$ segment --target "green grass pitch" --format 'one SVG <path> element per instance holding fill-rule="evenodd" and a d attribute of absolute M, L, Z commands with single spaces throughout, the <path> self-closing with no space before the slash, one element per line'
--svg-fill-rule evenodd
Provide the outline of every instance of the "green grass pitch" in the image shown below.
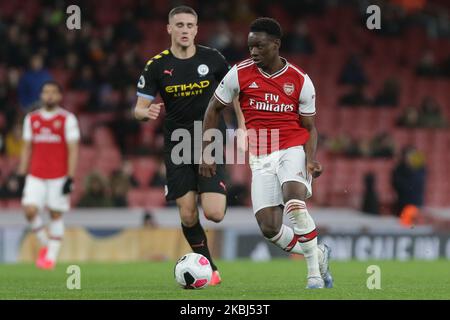
<path fill-rule="evenodd" d="M 222 285 L 198 290 L 184 290 L 178 287 L 173 276 L 174 262 L 105 263 L 81 263 L 81 290 L 68 290 L 65 284 L 69 275 L 65 272 L 69 264 L 59 264 L 54 271 L 46 271 L 38 270 L 31 264 L 0 265 L 0 299 L 200 299 L 281 299 L 285 300 L 298 299 L 304 300 L 311 299 L 450 299 L 450 261 L 443 260 L 430 262 L 420 261 L 398 262 L 394 261 L 340 262 L 332 262 L 331 266 L 335 281 L 335 289 L 306 290 L 305 262 L 285 259 L 266 262 L 253 262 L 246 259 L 232 262 L 218 261 L 223 281 Z M 367 267 L 374 264 L 381 268 L 381 290 L 369 290 L 365 284 L 370 275 L 366 273 Z"/>

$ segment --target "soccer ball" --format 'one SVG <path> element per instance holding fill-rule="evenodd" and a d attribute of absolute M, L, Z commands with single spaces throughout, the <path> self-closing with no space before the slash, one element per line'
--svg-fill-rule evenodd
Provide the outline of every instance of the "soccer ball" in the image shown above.
<path fill-rule="evenodd" d="M 194 253 L 188 253 L 180 258 L 176 263 L 174 271 L 175 279 L 180 286 L 185 289 L 198 289 L 206 287 L 209 283 L 211 279 L 212 273 L 212 269 L 209 260 L 204 256 L 200 254 Z"/>

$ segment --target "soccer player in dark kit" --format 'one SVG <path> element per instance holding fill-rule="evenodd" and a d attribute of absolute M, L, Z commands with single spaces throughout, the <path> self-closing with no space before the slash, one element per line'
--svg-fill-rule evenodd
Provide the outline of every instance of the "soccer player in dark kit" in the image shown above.
<path fill-rule="evenodd" d="M 203 177 L 198 174 L 198 164 L 200 159 L 195 158 L 197 153 L 193 151 L 194 142 L 194 121 L 202 121 L 208 102 L 219 83 L 231 67 L 217 50 L 195 44 L 194 40 L 198 30 L 196 13 L 192 8 L 185 6 L 180 6 L 170 10 L 167 30 L 171 38 L 171 46 L 148 61 L 142 74 L 139 79 L 137 92 L 138 98 L 135 110 L 135 118 L 142 121 L 153 120 L 157 118 L 163 106 L 166 112 L 164 123 L 164 138 L 165 144 L 164 155 L 167 172 L 166 200 L 175 200 L 179 210 L 183 234 L 194 252 L 201 254 L 208 258 L 213 269 L 213 273 L 210 285 L 218 285 L 221 281 L 220 275 L 208 249 L 206 234 L 200 223 L 197 205 L 198 196 L 206 218 L 215 222 L 220 222 L 224 217 L 226 206 L 226 188 L 224 180 L 224 164 L 218 166 L 217 175 L 209 178 Z M 184 160 L 180 163 L 179 154 L 173 151 L 178 142 L 170 138 L 176 130 L 189 131 L 192 149 L 187 164 Z M 153 103 L 158 91 L 164 103 Z M 201 148 L 201 124 L 200 129 L 197 145 Z M 190 150 L 183 150 L 182 158 L 186 160 L 186 153 Z"/>

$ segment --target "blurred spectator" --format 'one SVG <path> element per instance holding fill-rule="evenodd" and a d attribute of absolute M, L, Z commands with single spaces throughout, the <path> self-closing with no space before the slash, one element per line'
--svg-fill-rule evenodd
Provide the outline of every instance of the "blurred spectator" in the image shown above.
<path fill-rule="evenodd" d="M 348 157 L 352 158 L 361 157 L 363 154 L 361 148 L 362 144 L 355 139 L 357 138 L 351 137 L 348 144 L 346 149 L 345 150 L 345 155 Z"/>
<path fill-rule="evenodd" d="M 92 67 L 88 65 L 84 65 L 81 69 L 81 71 L 78 75 L 78 76 L 74 78 L 70 86 L 74 89 L 80 90 L 84 90 L 89 92 L 93 92 L 96 90 L 97 86 Z"/>
<path fill-rule="evenodd" d="M 376 176 L 371 172 L 364 175 L 364 187 L 365 185 L 364 191 L 362 207 L 362 211 L 366 213 L 374 214 L 379 215 L 379 199 L 378 194 L 375 187 L 376 183 Z"/>
<path fill-rule="evenodd" d="M 150 183 L 150 186 L 155 187 L 163 187 L 167 184 L 166 177 L 166 169 L 164 161 L 161 158 L 158 169 L 156 173 L 153 177 Z"/>
<path fill-rule="evenodd" d="M 420 60 L 416 68 L 416 74 L 420 76 L 437 76 L 439 73 L 439 67 L 436 62 L 435 56 L 432 50 L 426 50 Z"/>
<path fill-rule="evenodd" d="M 310 54 L 314 53 L 314 44 L 310 35 L 309 34 L 308 26 L 303 21 L 299 20 L 295 24 L 292 32 L 287 33 L 285 37 L 284 43 L 286 44 L 286 52 L 294 54 Z"/>
<path fill-rule="evenodd" d="M 371 142 L 371 157 L 378 158 L 391 158 L 394 154 L 395 149 L 395 145 L 394 141 L 392 137 L 389 133 L 385 132 L 382 132 L 374 137 Z"/>
<path fill-rule="evenodd" d="M 109 194 L 106 181 L 104 177 L 100 174 L 96 172 L 91 172 L 85 179 L 85 183 L 84 192 L 78 204 L 78 207 L 113 207 L 113 202 Z"/>
<path fill-rule="evenodd" d="M 134 15 L 133 11 L 127 10 L 122 16 L 121 21 L 115 26 L 114 31 L 114 41 L 117 42 L 124 40 L 126 40 L 132 43 L 138 42 L 142 39 L 142 35 L 140 31 L 137 26 Z"/>
<path fill-rule="evenodd" d="M 211 37 L 208 40 L 207 45 L 214 48 L 218 50 L 222 53 L 229 63 L 234 63 L 242 60 L 246 57 L 247 53 L 246 49 L 247 49 L 246 39 L 243 34 L 232 34 L 232 33 L 227 22 L 222 20 L 217 23 L 215 32 L 213 32 Z"/>
<path fill-rule="evenodd" d="M 5 154 L 10 157 L 19 158 L 21 153 L 23 143 L 22 136 L 22 124 L 18 122 L 13 127 L 6 135 L 5 140 Z"/>
<path fill-rule="evenodd" d="M 331 154 L 352 157 L 356 157 L 361 155 L 360 149 L 357 141 L 348 134 L 344 133 L 339 133 L 339 134 L 325 140 L 325 146 Z"/>
<path fill-rule="evenodd" d="M 332 155 L 343 156 L 350 158 L 367 157 L 380 158 L 378 157 L 389 158 L 393 156 L 395 148 L 395 144 L 393 139 L 387 132 L 383 132 L 370 139 L 368 138 L 363 138 L 357 139 L 345 133 L 340 133 L 330 138 L 325 138 L 324 146 Z"/>
<path fill-rule="evenodd" d="M 347 60 L 340 74 L 339 79 L 339 84 L 345 84 L 360 85 L 368 83 L 367 77 L 363 68 L 361 61 L 357 55 L 353 54 Z"/>
<path fill-rule="evenodd" d="M 109 124 L 109 126 L 115 137 L 115 140 L 120 148 L 121 154 L 126 155 L 132 154 L 139 148 L 141 127 L 141 123 L 135 120 L 130 106 L 133 105 L 136 98 L 136 89 L 130 85 L 126 90 L 125 94 L 125 98 L 118 108 L 117 115 Z"/>
<path fill-rule="evenodd" d="M 0 44 L 0 48 L 5 61 L 9 66 L 18 67 L 23 67 L 27 62 L 29 52 L 29 48 L 23 45 L 23 39 L 22 35 L 24 31 L 18 23 L 10 23 L 6 31 L 7 35 L 5 40 Z"/>
<path fill-rule="evenodd" d="M 443 114 L 441 108 L 433 97 L 428 96 L 423 99 L 420 109 L 411 107 L 405 109 L 397 120 L 397 125 L 402 127 L 411 128 L 443 128 L 448 126 L 448 123 Z"/>
<path fill-rule="evenodd" d="M 339 105 L 344 106 L 361 106 L 368 105 L 370 104 L 370 100 L 369 98 L 365 96 L 364 89 L 363 85 L 354 85 L 352 91 L 340 97 L 339 101 Z"/>
<path fill-rule="evenodd" d="M 234 34 L 229 45 L 222 50 L 222 53 L 227 60 L 230 64 L 238 62 L 243 60 L 247 58 L 248 57 L 247 44 L 247 40 L 245 35 L 240 33 L 238 34 Z"/>
<path fill-rule="evenodd" d="M 30 69 L 25 72 L 20 79 L 18 87 L 19 102 L 24 110 L 28 110 L 39 98 L 41 88 L 44 83 L 52 79 L 51 75 L 44 67 L 43 57 L 37 54 L 33 55 L 30 61 Z"/>
<path fill-rule="evenodd" d="M 424 198 L 426 175 L 425 162 L 423 154 L 412 147 L 405 147 L 402 151 L 399 161 L 392 173 L 391 179 L 392 185 L 397 195 L 396 212 L 398 216 L 406 205 L 412 205 L 420 207 L 424 204 Z"/>
<path fill-rule="evenodd" d="M 157 224 L 154 217 L 152 212 L 148 210 L 147 209 L 144 213 L 143 222 L 143 226 L 149 228 L 153 228 L 157 227 Z"/>
<path fill-rule="evenodd" d="M 430 96 L 426 96 L 423 100 L 419 110 L 419 117 L 418 124 L 420 127 L 431 128 L 441 128 L 447 126 L 447 122 L 443 115 L 440 107 L 435 99 Z"/>
<path fill-rule="evenodd" d="M 379 93 L 376 96 L 374 100 L 374 105 L 381 107 L 394 107 L 398 105 L 398 101 L 400 93 L 400 85 L 397 79 L 393 77 L 387 79 L 384 83 L 383 87 Z"/>
<path fill-rule="evenodd" d="M 134 171 L 132 163 L 128 160 L 124 160 L 120 169 L 120 172 L 128 178 L 128 180 L 130 187 L 138 187 L 139 184 L 137 180 L 134 175 Z"/>
<path fill-rule="evenodd" d="M 332 154 L 337 155 L 344 155 L 346 151 L 347 147 L 350 143 L 350 137 L 343 133 L 341 133 L 337 135 L 327 139 L 325 144 L 327 148 Z"/>
<path fill-rule="evenodd" d="M 127 195 L 130 188 L 130 184 L 129 177 L 121 171 L 117 171 L 112 174 L 110 181 L 111 192 L 112 202 L 114 207 L 128 207 Z"/>
<path fill-rule="evenodd" d="M 363 138 L 359 140 L 358 139 L 357 144 L 359 153 L 352 156 L 361 157 L 371 157 L 372 155 L 373 150 L 372 149 L 372 139 L 367 138 Z"/>
<path fill-rule="evenodd" d="M 0 199 L 17 199 L 21 197 L 21 192 L 20 183 L 15 174 L 11 174 L 6 180 L 3 186 L 0 186 Z"/>
<path fill-rule="evenodd" d="M 233 35 L 230 30 L 229 28 L 229 24 L 225 21 L 221 20 L 217 22 L 215 29 L 207 43 L 207 45 L 216 49 L 222 52 L 222 51 L 230 45 L 232 40 Z"/>
<path fill-rule="evenodd" d="M 401 9 L 395 6 L 389 5 L 384 5 L 381 10 L 382 14 L 381 15 L 381 29 L 378 30 L 378 33 L 385 36 L 394 37 L 398 37 L 402 35 L 404 31 L 406 25 L 405 20 L 405 12 Z"/>
<path fill-rule="evenodd" d="M 414 128 L 418 127 L 419 123 L 419 113 L 417 109 L 412 107 L 409 107 L 404 109 L 402 113 L 397 120 L 396 124 L 401 127 L 410 128 Z"/>
<path fill-rule="evenodd" d="M 250 24 L 253 20 L 257 18 L 249 3 L 245 1 L 235 1 L 237 2 L 233 2 L 233 6 L 232 10 L 228 10 L 231 15 L 232 19 L 241 23 Z M 228 1 L 223 1 L 226 2 Z"/>

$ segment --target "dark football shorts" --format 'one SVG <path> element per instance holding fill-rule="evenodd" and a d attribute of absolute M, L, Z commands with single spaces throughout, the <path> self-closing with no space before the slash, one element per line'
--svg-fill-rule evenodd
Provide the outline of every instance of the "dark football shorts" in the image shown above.
<path fill-rule="evenodd" d="M 200 194 L 207 192 L 226 194 L 225 177 L 225 164 L 216 164 L 216 174 L 212 177 L 208 178 L 200 175 L 198 171 L 199 169 L 199 165 L 193 164 L 181 164 L 177 165 L 172 162 L 169 156 L 165 156 L 166 174 L 167 185 L 166 186 L 166 201 L 175 200 L 181 197 L 190 191 L 195 191 Z"/>

